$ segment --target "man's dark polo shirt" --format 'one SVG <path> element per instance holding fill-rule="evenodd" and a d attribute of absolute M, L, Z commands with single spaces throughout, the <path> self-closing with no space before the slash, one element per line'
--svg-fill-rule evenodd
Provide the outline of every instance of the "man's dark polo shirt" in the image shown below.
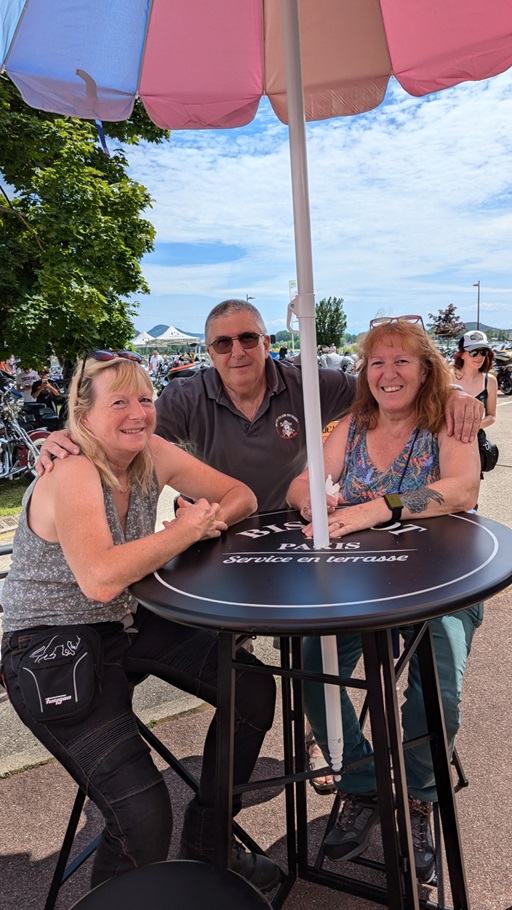
<path fill-rule="evenodd" d="M 157 415 L 157 433 L 170 441 L 178 444 L 207 464 L 246 483 L 257 495 L 259 512 L 286 508 L 285 496 L 290 483 L 305 467 L 307 458 L 301 371 L 292 365 L 266 358 L 267 392 L 254 420 L 250 422 L 235 406 L 225 391 L 217 371 L 212 367 L 188 378 L 174 379 L 166 386 L 156 403 Z M 337 370 L 321 369 L 319 373 L 322 426 L 338 418 L 349 408 L 355 394 L 355 378 Z"/>

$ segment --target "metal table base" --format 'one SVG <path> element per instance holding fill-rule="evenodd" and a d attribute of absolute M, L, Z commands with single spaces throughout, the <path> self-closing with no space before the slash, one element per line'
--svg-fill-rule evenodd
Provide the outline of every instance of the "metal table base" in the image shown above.
<path fill-rule="evenodd" d="M 396 910 L 453 910 L 442 903 L 420 898 L 416 881 L 404 761 L 404 754 L 391 630 L 363 632 L 362 639 L 366 681 L 357 685 L 365 688 L 374 746 L 374 759 L 381 821 L 386 888 L 343 874 L 330 872 L 309 863 L 308 852 L 306 781 L 310 775 L 305 769 L 302 681 L 306 676 L 317 681 L 340 683 L 338 678 L 307 672 L 302 665 L 302 637 L 282 638 L 281 667 L 259 667 L 255 672 L 271 672 L 282 677 L 284 776 L 233 788 L 234 687 L 236 683 L 235 634 L 229 631 L 219 632 L 219 684 L 216 805 L 219 822 L 219 836 L 216 853 L 216 863 L 225 867 L 229 862 L 232 832 L 231 811 L 233 793 L 280 785 L 285 787 L 288 869 L 272 901 L 274 908 L 281 907 L 297 877 L 355 895 Z M 446 735 L 430 626 L 423 622 L 415 639 L 424 698 L 446 857 L 454 910 L 470 910 Z M 258 846 L 244 838 L 245 845 L 258 850 Z"/>

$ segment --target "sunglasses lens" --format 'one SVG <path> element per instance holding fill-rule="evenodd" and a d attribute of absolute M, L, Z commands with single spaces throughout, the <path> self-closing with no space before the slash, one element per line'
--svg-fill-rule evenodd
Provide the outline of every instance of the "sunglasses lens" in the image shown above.
<path fill-rule="evenodd" d="M 89 352 L 86 357 L 92 358 L 98 361 L 103 362 L 109 361 L 115 358 L 116 354 L 114 352 L 105 350 L 97 350 L 99 351 Z"/>
<path fill-rule="evenodd" d="M 212 342 L 212 346 L 214 350 L 218 353 L 222 354 L 230 352 L 233 346 L 233 342 L 231 338 L 227 337 L 221 337 Z"/>
<path fill-rule="evenodd" d="M 142 356 L 135 352 L 129 351 L 117 351 L 117 356 L 134 362 L 141 363 L 142 361 Z"/>
<path fill-rule="evenodd" d="M 250 332 L 246 332 L 234 337 L 223 336 L 210 343 L 216 353 L 223 354 L 231 352 L 234 340 L 237 338 L 241 346 L 245 349 L 251 349 L 256 347 L 261 336 L 261 333 Z"/>
<path fill-rule="evenodd" d="M 258 333 L 246 332 L 238 336 L 238 340 L 244 349 L 251 349 L 257 346 L 259 339 L 260 335 Z"/>

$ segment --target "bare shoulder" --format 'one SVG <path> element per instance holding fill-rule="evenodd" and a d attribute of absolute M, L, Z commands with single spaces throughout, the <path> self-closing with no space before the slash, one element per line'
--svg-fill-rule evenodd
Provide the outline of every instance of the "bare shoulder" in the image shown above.
<path fill-rule="evenodd" d="M 440 453 L 446 455 L 454 454 L 459 458 L 465 458 L 468 452 L 479 445 L 476 436 L 472 443 L 462 441 L 462 439 L 457 439 L 455 435 L 448 435 L 445 422 L 437 434 Z"/>
<path fill-rule="evenodd" d="M 168 441 L 157 435 L 153 435 L 150 442 L 150 447 L 154 466 L 161 490 L 167 484 L 169 484 L 175 472 L 189 456 L 177 445 Z"/>
<path fill-rule="evenodd" d="M 349 413 L 340 418 L 336 425 L 331 432 L 330 436 L 336 435 L 337 438 L 347 437 L 348 431 L 352 417 L 352 413 L 350 411 Z"/>
<path fill-rule="evenodd" d="M 159 459 L 167 459 L 175 457 L 179 457 L 177 453 L 181 451 L 179 447 L 160 436 L 154 434 L 151 438 L 149 444 L 152 456 L 156 463 Z"/>
<path fill-rule="evenodd" d="M 83 485 L 89 483 L 98 483 L 99 479 L 99 475 L 97 469 L 90 460 L 83 455 L 79 455 L 64 459 L 54 459 L 54 469 L 42 477 L 41 480 L 48 484 L 48 488 L 53 487 L 58 490 L 60 489 L 63 493 L 75 489 L 79 485 Z"/>

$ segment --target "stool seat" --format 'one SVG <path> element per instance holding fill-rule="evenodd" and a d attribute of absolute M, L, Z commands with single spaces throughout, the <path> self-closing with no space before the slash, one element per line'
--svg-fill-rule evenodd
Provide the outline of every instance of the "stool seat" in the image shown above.
<path fill-rule="evenodd" d="M 112 879 L 98 886 L 74 904 L 71 910 L 140 910 L 145 907 L 155 910 L 172 910 L 181 905 L 191 910 L 269 910 L 271 905 L 257 889 L 237 873 L 194 860 L 174 860 L 145 866 Z"/>

